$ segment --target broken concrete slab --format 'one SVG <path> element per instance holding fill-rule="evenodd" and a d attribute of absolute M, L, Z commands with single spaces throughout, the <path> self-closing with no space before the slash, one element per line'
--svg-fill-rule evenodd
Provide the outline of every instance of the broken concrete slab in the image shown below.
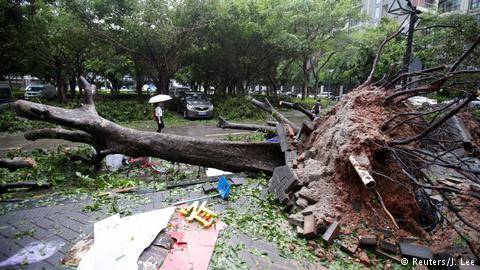
<path fill-rule="evenodd" d="M 302 227 L 303 229 L 303 222 L 304 218 L 302 214 L 300 213 L 294 213 L 296 214 L 291 214 L 287 219 L 289 223 L 293 225 Z"/>
<path fill-rule="evenodd" d="M 303 209 L 304 207 L 305 209 L 308 205 L 308 201 L 302 198 L 300 198 L 295 201 L 295 205 Z"/>
<path fill-rule="evenodd" d="M 377 236 L 372 234 L 373 235 L 364 235 L 360 236 L 360 243 L 362 246 L 371 247 L 376 246 L 377 244 Z"/>
<path fill-rule="evenodd" d="M 429 259 L 433 259 L 433 253 L 431 249 L 429 247 L 425 246 L 402 242 L 401 244 L 400 242 L 400 252 L 402 256 L 412 258 Z"/>
<path fill-rule="evenodd" d="M 314 211 L 315 210 L 315 206 L 313 205 L 309 205 L 311 206 L 308 206 L 301 211 L 301 214 L 305 216 L 311 215 Z"/>
<path fill-rule="evenodd" d="M 326 244 L 331 245 L 336 237 L 337 237 L 340 231 L 340 224 L 335 220 L 328 228 L 326 232 L 323 234 L 322 238 Z"/>
<path fill-rule="evenodd" d="M 311 204 L 313 204 L 317 202 L 317 200 L 315 196 L 312 191 L 305 187 L 301 187 L 303 188 L 298 192 L 298 196 L 301 198 L 305 199 Z"/>
<path fill-rule="evenodd" d="M 303 235 L 306 237 L 312 237 L 316 235 L 317 230 L 315 218 L 313 214 L 307 216 L 305 216 L 303 222 Z"/>

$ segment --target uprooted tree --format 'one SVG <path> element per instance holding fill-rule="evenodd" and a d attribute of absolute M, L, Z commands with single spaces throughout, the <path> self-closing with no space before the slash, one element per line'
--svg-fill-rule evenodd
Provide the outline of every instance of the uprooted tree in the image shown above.
<path fill-rule="evenodd" d="M 480 171 L 471 165 L 465 157 L 479 148 L 479 133 L 467 135 L 459 131 L 458 122 L 462 120 L 459 114 L 469 103 L 480 95 L 478 84 L 453 101 L 431 107 L 415 108 L 406 100 L 413 96 L 438 92 L 450 83 L 450 79 L 478 73 L 477 69 L 461 69 L 462 63 L 480 42 L 480 36 L 451 64 L 403 74 L 388 73 L 380 82 L 374 82 L 374 75 L 384 44 L 399 34 L 400 30 L 383 41 L 373 64 L 372 71 L 366 82 L 346 95 L 340 102 L 320 118 L 299 127 L 276 110 L 267 100 L 263 102 L 252 99 L 253 104 L 270 113 L 279 122 L 279 126 L 241 125 L 222 120 L 220 126 L 227 128 L 238 128 L 272 132 L 285 129 L 285 136 L 290 138 L 286 147 L 275 143 L 252 143 L 213 141 L 137 130 L 123 127 L 99 116 L 95 109 L 94 100 L 95 86 L 82 79 L 85 89 L 85 100 L 83 105 L 76 109 L 66 109 L 20 100 L 15 103 L 16 112 L 21 116 L 34 120 L 46 121 L 62 126 L 61 128 L 35 130 L 25 135 L 27 139 L 59 138 L 91 145 L 96 149 L 96 154 L 86 161 L 98 166 L 106 155 L 116 153 L 132 156 L 153 156 L 168 160 L 235 171 L 261 171 L 271 173 L 278 167 L 286 165 L 293 170 L 297 178 L 295 186 L 288 190 L 286 204 L 290 205 L 292 221 L 301 224 L 301 217 L 307 212 L 312 213 L 319 228 L 337 219 L 351 227 L 364 224 L 369 228 L 386 227 L 396 231 L 398 235 L 413 234 L 429 238 L 439 249 L 452 242 L 444 239 L 450 230 L 455 230 L 469 246 L 474 254 L 478 254 L 479 210 L 474 207 L 462 207 L 458 205 L 479 205 Z M 372 175 L 377 185 L 365 187 L 352 163 L 352 159 L 360 161 L 360 166 Z M 440 208 L 431 196 L 432 192 L 440 196 L 447 208 Z M 313 119 L 312 115 L 305 111 L 308 118 Z M 444 222 L 449 226 L 435 226 Z M 285 104 L 295 109 L 295 104 Z M 453 173 L 457 177 L 445 177 Z M 286 158 L 287 151 L 291 157 Z M 465 125 L 476 125 L 470 122 Z M 407 81 L 402 85 L 396 84 Z"/>

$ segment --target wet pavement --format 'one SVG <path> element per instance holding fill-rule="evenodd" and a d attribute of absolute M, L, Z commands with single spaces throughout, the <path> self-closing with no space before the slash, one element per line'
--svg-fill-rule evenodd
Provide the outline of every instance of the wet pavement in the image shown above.
<path fill-rule="evenodd" d="M 54 255 L 42 261 L 22 266 L 22 269 L 57 269 L 66 267 L 59 262 L 74 244 L 93 232 L 93 224 L 97 221 L 112 215 L 111 205 L 104 205 L 95 211 L 86 211 L 85 207 L 93 204 L 92 198 L 71 198 L 66 201 L 62 201 L 57 205 L 29 208 L 8 212 L 0 218 L 0 262 L 11 256 L 30 243 L 41 241 L 53 241 L 64 244 Z M 226 233 L 221 232 L 220 239 L 225 243 L 223 248 L 243 247 L 236 251 L 238 256 L 235 260 L 239 260 L 250 269 L 320 269 L 320 265 L 316 265 L 303 261 L 297 261 L 280 256 L 280 252 L 274 244 L 240 232 L 234 227 L 228 227 Z M 132 196 L 119 196 L 116 202 L 117 209 L 133 214 L 167 207 L 176 201 L 204 196 L 199 184 L 180 190 L 176 189 L 160 191 L 142 190 L 132 200 Z M 235 202 L 225 201 L 218 199 L 209 199 L 209 208 L 218 213 L 220 218 L 229 209 L 239 211 L 247 206 L 248 200 L 239 200 Z M 14 267 L 5 267 L 0 269 L 20 269 L 19 265 Z"/>

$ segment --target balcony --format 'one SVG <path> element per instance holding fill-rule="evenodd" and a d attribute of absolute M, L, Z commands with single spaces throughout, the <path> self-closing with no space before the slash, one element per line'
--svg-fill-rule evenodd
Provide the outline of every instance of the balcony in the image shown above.
<path fill-rule="evenodd" d="M 445 0 L 439 2 L 439 8 L 438 6 L 439 13 L 445 13 L 459 10 L 460 8 L 460 1 L 458 0 Z"/>

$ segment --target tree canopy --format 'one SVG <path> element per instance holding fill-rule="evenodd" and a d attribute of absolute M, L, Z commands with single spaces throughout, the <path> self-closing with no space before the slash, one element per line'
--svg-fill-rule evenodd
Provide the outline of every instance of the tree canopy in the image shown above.
<path fill-rule="evenodd" d="M 266 85 L 269 93 L 276 93 L 282 85 L 302 85 L 302 95 L 306 96 L 311 88 L 316 91 L 322 84 L 354 86 L 365 80 L 379 44 L 387 34 L 393 32 L 400 26 L 397 21 L 384 19 L 378 27 L 350 27 L 350 22 L 364 19 L 358 8 L 359 0 L 240 0 L 224 1 L 202 0 L 149 0 L 145 1 L 131 0 L 8 0 L 0 2 L 0 76 L 30 74 L 55 83 L 60 90 L 62 102 L 67 100 L 66 84 L 75 89 L 76 78 L 83 75 L 93 82 L 99 75 L 109 81 L 113 91 L 117 91 L 124 76 L 128 74 L 141 83 L 151 80 L 160 92 L 168 92 L 169 79 L 176 78 L 186 83 L 201 84 L 208 88 L 213 86 L 217 94 L 244 94 L 248 85 Z M 452 60 L 479 33 L 479 24 L 469 15 L 452 15 L 444 16 L 422 15 L 414 41 L 414 56 L 426 66 L 435 66 Z M 375 76 L 380 77 L 401 60 L 405 48 L 404 39 L 401 35 L 386 46 Z M 477 53 L 470 56 L 478 65 Z M 448 27 L 431 27 L 436 24 Z"/>

